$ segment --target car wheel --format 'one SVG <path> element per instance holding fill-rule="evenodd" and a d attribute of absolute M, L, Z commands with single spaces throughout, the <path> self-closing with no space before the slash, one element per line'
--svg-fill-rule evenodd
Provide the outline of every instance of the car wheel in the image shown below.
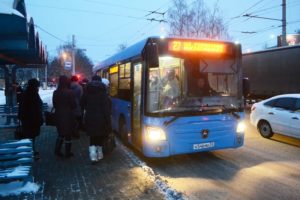
<path fill-rule="evenodd" d="M 269 138 L 273 136 L 273 134 L 274 134 L 270 125 L 267 121 L 261 121 L 258 126 L 258 129 L 262 137 L 267 138 Z"/>
<path fill-rule="evenodd" d="M 127 129 L 125 120 L 122 118 L 121 117 L 119 124 L 119 134 L 122 141 L 126 146 L 128 144 L 128 140 Z"/>

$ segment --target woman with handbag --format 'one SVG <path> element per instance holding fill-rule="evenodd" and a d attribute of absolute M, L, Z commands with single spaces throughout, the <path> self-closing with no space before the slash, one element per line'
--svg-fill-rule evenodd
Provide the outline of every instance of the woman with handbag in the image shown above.
<path fill-rule="evenodd" d="M 60 76 L 59 79 L 58 88 L 54 91 L 53 98 L 53 104 L 55 111 L 55 117 L 56 127 L 58 132 L 58 136 L 56 140 L 55 149 L 55 155 L 59 157 L 63 156 L 61 148 L 65 140 L 65 157 L 68 158 L 73 156 L 73 153 L 71 152 L 72 140 L 71 142 L 73 128 L 75 124 L 75 119 L 74 110 L 76 106 L 75 98 L 71 89 L 70 88 L 70 79 L 66 76 Z"/>
<path fill-rule="evenodd" d="M 39 81 L 36 79 L 30 79 L 28 82 L 28 86 L 23 94 L 20 99 L 18 116 L 21 122 L 22 138 L 27 138 L 32 139 L 33 149 L 34 153 L 34 157 L 36 160 L 39 159 L 39 154 L 36 150 L 35 143 L 35 139 L 40 133 L 40 127 L 42 126 L 43 122 L 42 109 L 42 105 L 43 103 L 40 97 L 38 92 L 39 90 Z"/>
<path fill-rule="evenodd" d="M 84 120 L 85 120 L 87 135 L 91 136 L 90 137 L 90 141 L 89 152 L 90 160 L 94 163 L 102 159 L 103 157 L 103 152 L 102 148 L 108 137 L 111 131 L 111 126 L 110 105 L 108 95 L 106 90 L 106 86 L 101 82 L 101 76 L 93 76 L 91 82 L 87 84 L 86 89 L 83 94 L 81 104 L 85 111 Z"/>

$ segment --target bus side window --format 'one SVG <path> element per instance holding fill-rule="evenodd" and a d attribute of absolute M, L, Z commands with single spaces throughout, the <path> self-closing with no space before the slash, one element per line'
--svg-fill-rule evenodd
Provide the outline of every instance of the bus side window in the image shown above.
<path fill-rule="evenodd" d="M 121 64 L 119 67 L 119 83 L 118 94 L 118 98 L 125 100 L 130 101 L 131 97 L 130 95 L 131 95 L 130 89 L 131 85 L 131 63 L 129 62 L 125 64 Z"/>
<path fill-rule="evenodd" d="M 115 97 L 118 95 L 118 73 L 112 73 L 114 74 L 110 74 L 110 96 Z"/>

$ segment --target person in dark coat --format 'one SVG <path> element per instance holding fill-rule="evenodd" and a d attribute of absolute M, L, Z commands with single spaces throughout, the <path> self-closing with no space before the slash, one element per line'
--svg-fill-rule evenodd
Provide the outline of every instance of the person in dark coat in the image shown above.
<path fill-rule="evenodd" d="M 79 83 L 82 87 L 83 91 L 83 94 L 85 92 L 87 85 L 89 82 L 90 81 L 86 78 L 83 78 Z M 84 119 L 83 117 L 82 120 L 82 121 L 80 129 L 85 132 L 86 132 L 85 124 Z M 83 108 L 81 104 L 81 109 L 83 114 Z"/>
<path fill-rule="evenodd" d="M 74 95 L 70 87 L 70 79 L 66 76 L 60 76 L 59 81 L 58 88 L 54 91 L 53 98 L 53 104 L 55 111 L 56 126 L 58 133 L 58 135 L 55 146 L 55 155 L 61 157 L 63 156 L 61 149 L 62 145 L 65 139 L 65 157 L 70 157 L 74 155 L 71 151 L 72 141 L 71 142 L 73 128 L 75 124 L 75 120 L 74 111 L 76 108 L 76 103 Z"/>
<path fill-rule="evenodd" d="M 31 79 L 28 81 L 28 85 L 25 91 L 20 99 L 18 116 L 21 121 L 22 131 L 22 137 L 32 139 L 33 143 L 33 147 L 35 159 L 39 159 L 39 154 L 36 150 L 35 145 L 35 139 L 39 134 L 40 136 L 40 127 L 42 126 L 43 122 L 42 109 L 42 105 L 43 103 L 40 97 L 38 92 L 39 90 L 39 81 L 36 79 Z"/>
<path fill-rule="evenodd" d="M 83 89 L 81 85 L 80 85 L 78 81 L 79 81 L 78 77 L 74 75 L 74 76 L 71 77 L 71 90 L 72 90 L 75 97 L 76 104 L 76 108 L 74 111 L 75 119 L 75 125 L 73 131 L 73 137 L 75 138 L 79 138 L 80 136 L 79 132 L 79 128 L 82 127 L 82 109 L 80 105 L 80 101 L 83 94 Z"/>
<path fill-rule="evenodd" d="M 86 129 L 87 133 L 90 137 L 90 143 L 89 150 L 90 158 L 92 162 L 96 162 L 102 159 L 103 157 L 102 147 L 108 136 L 111 131 L 111 121 L 109 100 L 108 95 L 106 91 L 106 87 L 101 81 L 101 76 L 93 76 L 92 81 L 88 83 L 86 89 L 83 94 L 81 103 L 85 111 L 84 120 L 85 118 Z"/>
<path fill-rule="evenodd" d="M 17 103 L 20 103 L 23 92 L 24 92 L 22 88 L 19 83 L 16 83 L 16 95 Z"/>

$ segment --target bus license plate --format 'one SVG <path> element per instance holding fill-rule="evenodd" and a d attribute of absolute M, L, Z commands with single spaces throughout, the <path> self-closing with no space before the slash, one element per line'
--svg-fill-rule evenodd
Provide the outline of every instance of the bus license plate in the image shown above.
<path fill-rule="evenodd" d="M 215 143 L 213 142 L 209 142 L 207 143 L 193 144 L 193 148 L 194 150 L 198 150 L 208 148 L 214 147 L 215 145 Z"/>

